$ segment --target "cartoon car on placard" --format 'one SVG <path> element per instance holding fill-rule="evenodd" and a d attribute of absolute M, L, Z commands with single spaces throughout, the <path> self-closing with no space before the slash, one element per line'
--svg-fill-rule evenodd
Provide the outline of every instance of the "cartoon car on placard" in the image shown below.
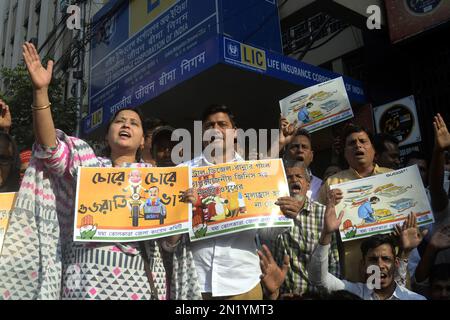
<path fill-rule="evenodd" d="M 302 95 L 296 98 L 293 99 L 288 103 L 292 104 L 304 101 L 307 97 L 308 99 L 308 94 L 303 94 L 305 95 Z"/>
<path fill-rule="evenodd" d="M 395 185 L 378 192 L 377 194 L 382 196 L 391 197 L 395 197 L 400 195 L 404 193 L 413 186 L 403 187 L 405 186 L 395 186 Z"/>
<path fill-rule="evenodd" d="M 329 112 L 339 106 L 339 101 L 337 100 L 331 100 L 322 104 L 320 108 L 326 111 L 327 112 Z"/>
<path fill-rule="evenodd" d="M 394 216 L 392 212 L 388 209 L 378 209 L 374 210 L 373 216 L 379 221 L 382 221 L 392 219 Z"/>
<path fill-rule="evenodd" d="M 363 185 L 365 186 L 360 186 L 352 188 L 347 190 L 348 193 L 355 193 L 366 192 L 372 188 L 372 185 Z"/>
<path fill-rule="evenodd" d="M 310 116 L 312 119 L 316 119 L 322 117 L 323 117 L 323 113 L 321 111 L 317 110 L 314 110 L 316 111 L 312 111 L 310 114 Z"/>
<path fill-rule="evenodd" d="M 363 197 L 365 198 L 356 199 L 352 201 L 351 206 L 352 207 L 358 207 L 365 203 L 365 202 L 369 201 L 369 198 L 367 197 Z"/>
<path fill-rule="evenodd" d="M 164 224 L 164 221 L 167 215 L 167 211 L 165 207 L 161 204 L 150 204 L 146 203 L 144 206 L 144 219 L 147 220 L 159 220 L 160 225 Z"/>
<path fill-rule="evenodd" d="M 310 96 L 310 100 L 321 101 L 322 101 L 327 99 L 333 95 L 333 92 L 320 91 L 315 93 Z"/>
<path fill-rule="evenodd" d="M 403 198 L 401 199 L 400 199 L 390 202 L 390 207 L 394 208 L 395 209 L 399 212 L 401 212 L 410 208 L 414 207 L 417 203 L 414 199 L 408 198 Z"/>
<path fill-rule="evenodd" d="M 368 200 L 368 197 L 365 195 L 358 195 L 351 197 L 347 197 L 344 201 L 344 202 L 349 203 L 353 205 L 354 203 L 358 203 L 363 202 Z"/>
<path fill-rule="evenodd" d="M 378 193 L 384 190 L 394 186 L 394 184 L 390 183 L 388 184 L 387 184 L 377 187 L 374 191 L 374 193 Z"/>

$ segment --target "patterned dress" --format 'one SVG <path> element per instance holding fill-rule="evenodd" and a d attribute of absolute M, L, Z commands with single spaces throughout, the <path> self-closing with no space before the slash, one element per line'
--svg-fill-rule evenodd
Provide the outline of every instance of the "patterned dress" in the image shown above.
<path fill-rule="evenodd" d="M 74 204 L 77 168 L 81 166 L 94 167 L 112 167 L 110 159 L 96 157 L 92 149 L 82 140 L 67 136 L 57 129 L 57 148 L 51 148 L 35 145 L 32 159 L 21 186 L 5 237 L 3 251 L 0 260 L 0 299 L 125 299 L 130 300 L 151 299 L 151 290 L 144 268 L 144 264 L 137 243 L 117 244 L 78 243 L 72 242 L 73 234 Z M 196 277 L 188 272 L 193 266 L 191 251 L 186 251 L 186 246 L 181 245 L 174 254 L 174 266 L 175 270 L 172 281 L 172 296 L 177 299 L 197 299 L 201 297 Z M 146 241 L 145 244 L 159 299 L 166 299 L 166 275 L 159 248 L 155 241 Z M 135 162 L 126 166 L 142 167 L 150 165 Z"/>

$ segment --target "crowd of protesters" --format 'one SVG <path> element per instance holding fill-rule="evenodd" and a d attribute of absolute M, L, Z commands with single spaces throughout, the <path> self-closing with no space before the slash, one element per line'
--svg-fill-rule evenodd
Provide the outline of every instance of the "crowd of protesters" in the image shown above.
<path fill-rule="evenodd" d="M 284 215 L 293 221 L 292 228 L 269 228 L 245 231 L 191 243 L 186 234 L 139 242 L 109 244 L 73 241 L 74 198 L 78 167 L 165 167 L 176 166 L 170 155 L 175 145 L 171 138 L 174 128 L 160 119 L 144 119 L 137 109 L 122 109 L 115 114 L 108 125 L 106 136 L 106 149 L 102 157 L 96 155 L 85 141 L 68 135 L 54 127 L 48 91 L 54 65 L 51 61 L 44 67 L 34 46 L 26 42 L 23 47 L 23 54 L 33 87 L 33 103 L 31 108 L 35 138 L 33 149 L 20 152 L 9 132 L 12 124 L 10 108 L 0 99 L 0 192 L 18 192 L 0 256 L 0 299 L 232 299 L 334 299 L 401 300 L 450 299 L 450 212 L 448 191 L 445 187 L 446 155 L 450 147 L 450 135 L 444 120 L 439 114 L 434 117 L 434 147 L 431 160 L 419 152 L 412 152 L 402 164 L 397 139 L 383 133 L 374 137 L 367 129 L 351 123 L 335 126 L 332 158 L 321 179 L 312 173 L 311 166 L 314 160 L 312 137 L 306 130 L 293 127 L 284 117 L 280 118 L 279 157 L 283 159 L 290 195 L 279 198 L 276 203 Z M 329 188 L 334 185 L 383 173 L 417 164 L 436 222 L 426 228 L 419 228 L 416 215 L 412 212 L 388 234 L 380 234 L 358 240 L 343 242 L 339 234 L 343 213 L 336 211 L 336 206 L 343 198 L 342 190 Z M 203 130 L 214 129 L 220 138 L 204 142 L 204 146 L 213 145 L 220 148 L 222 152 L 209 154 L 204 153 L 181 165 L 199 167 L 246 160 L 235 148 L 224 142 L 237 133 L 238 125 L 231 110 L 223 105 L 211 105 L 201 114 Z M 182 192 L 182 201 L 196 205 L 199 199 L 196 189 L 192 188 Z M 378 286 L 371 286 L 369 282 L 373 265 L 379 269 Z M 364 221 L 371 222 L 371 208 L 369 203 L 359 214 Z M 377 201 L 376 197 L 370 197 L 370 202 Z"/>

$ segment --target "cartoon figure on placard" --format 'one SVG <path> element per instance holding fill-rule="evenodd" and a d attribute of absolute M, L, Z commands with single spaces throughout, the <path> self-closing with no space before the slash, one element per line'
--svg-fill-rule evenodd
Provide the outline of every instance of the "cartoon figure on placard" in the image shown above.
<path fill-rule="evenodd" d="M 233 182 L 231 182 L 226 185 L 227 190 L 227 205 L 229 213 L 226 217 L 236 217 L 239 213 L 239 192 L 237 191 L 236 184 Z"/>
<path fill-rule="evenodd" d="M 374 210 L 372 207 L 372 205 L 377 203 L 381 200 L 377 197 L 371 197 L 369 201 L 364 202 L 358 209 L 358 217 L 364 220 L 365 223 L 373 223 L 377 221 L 374 217 L 373 214 L 374 214 Z"/>
<path fill-rule="evenodd" d="M 347 219 L 343 224 L 343 231 L 346 239 L 347 238 L 352 238 L 356 236 L 357 230 L 356 226 L 353 225 L 351 221 L 352 220 Z"/>
<path fill-rule="evenodd" d="M 239 209 L 239 213 L 243 214 L 248 212 L 247 211 L 247 210 L 243 196 L 241 192 L 238 192 L 238 199 Z"/>
<path fill-rule="evenodd" d="M 150 197 L 145 201 L 144 206 L 144 220 L 159 220 L 160 225 L 164 224 L 164 220 L 167 216 L 167 210 L 165 206 L 161 201 L 159 197 L 159 189 L 157 186 L 153 186 L 147 191 Z"/>
<path fill-rule="evenodd" d="M 128 201 L 129 206 L 131 210 L 132 217 L 132 226 L 137 228 L 139 221 L 140 216 L 141 218 L 141 210 L 143 206 L 143 202 L 141 199 L 141 192 L 146 191 L 141 185 L 142 181 L 141 172 L 136 169 L 130 172 L 128 181 L 129 185 L 122 190 L 125 192 L 131 191 L 130 199 Z"/>
<path fill-rule="evenodd" d="M 219 193 L 213 196 L 210 196 L 205 199 L 204 200 L 204 204 L 207 206 L 208 214 L 209 221 L 213 221 L 222 220 L 226 218 L 226 217 L 229 213 L 227 206 L 228 202 L 228 200 L 221 197 L 220 192 L 220 187 L 219 189 Z"/>
<path fill-rule="evenodd" d="M 207 230 L 207 224 L 205 223 L 201 223 L 201 222 L 195 225 L 193 220 L 193 232 L 196 238 L 198 238 L 205 237 Z"/>
<path fill-rule="evenodd" d="M 203 203 L 202 204 L 203 198 L 202 200 L 200 193 L 197 202 L 193 208 L 192 227 L 193 232 L 196 238 L 200 238 L 205 236 L 207 231 L 207 221 L 205 218 L 205 209 Z"/>
<path fill-rule="evenodd" d="M 204 237 L 207 231 L 207 224 L 210 220 L 210 219 L 216 215 L 214 199 L 215 194 L 214 189 L 212 185 L 207 183 L 208 176 L 200 176 L 199 179 L 198 199 L 193 208 L 193 218 L 192 227 L 194 234 L 197 238 Z"/>
<path fill-rule="evenodd" d="M 313 103 L 309 102 L 307 104 L 301 107 L 299 112 L 298 115 L 298 119 L 300 122 L 304 124 L 307 123 L 311 121 L 309 112 L 308 108 L 309 110 L 313 105 Z"/>
<path fill-rule="evenodd" d="M 83 217 L 81 221 L 80 234 L 81 238 L 86 240 L 93 239 L 94 235 L 96 234 L 97 228 L 97 224 L 94 225 L 93 217 L 92 215 L 88 215 L 84 217 Z"/>

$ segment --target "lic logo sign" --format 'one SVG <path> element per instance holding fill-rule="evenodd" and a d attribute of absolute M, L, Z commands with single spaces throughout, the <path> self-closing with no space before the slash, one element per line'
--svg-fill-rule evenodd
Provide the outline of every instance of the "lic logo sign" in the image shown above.
<path fill-rule="evenodd" d="M 225 59 L 228 60 L 232 60 L 233 63 L 242 64 L 250 67 L 253 69 L 267 71 L 266 58 L 265 51 L 248 45 L 243 44 L 233 40 L 224 37 Z"/>
<path fill-rule="evenodd" d="M 241 47 L 234 43 L 232 43 L 231 42 L 227 44 L 227 52 L 231 58 L 237 59 L 239 58 L 240 48 Z"/>

